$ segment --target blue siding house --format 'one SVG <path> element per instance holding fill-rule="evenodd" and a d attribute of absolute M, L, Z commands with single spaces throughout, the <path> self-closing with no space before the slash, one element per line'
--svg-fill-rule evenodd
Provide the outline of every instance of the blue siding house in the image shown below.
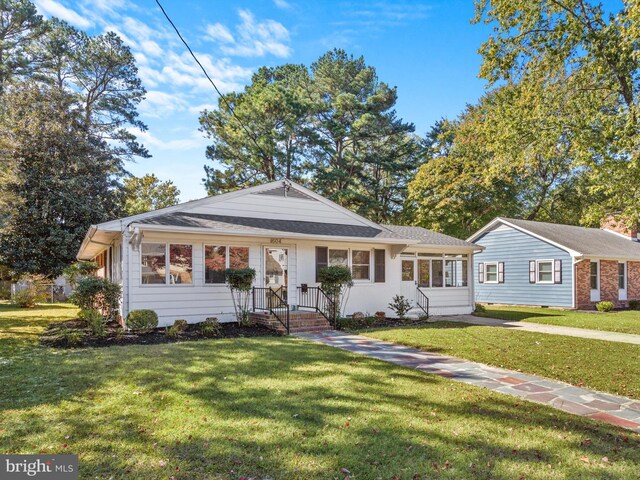
<path fill-rule="evenodd" d="M 640 244 L 636 232 L 626 234 L 624 229 L 618 231 L 607 228 L 598 229 L 498 217 L 473 235 L 467 240 L 485 248 L 474 256 L 473 266 L 475 301 L 480 303 L 561 307 L 590 309 L 597 302 L 603 300 L 611 301 L 618 307 L 624 307 L 629 299 L 638 299 L 640 295 L 640 249 Z"/>

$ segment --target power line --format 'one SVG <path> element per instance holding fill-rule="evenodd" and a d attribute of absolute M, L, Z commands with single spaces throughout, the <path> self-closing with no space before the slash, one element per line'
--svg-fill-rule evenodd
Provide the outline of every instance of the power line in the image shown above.
<path fill-rule="evenodd" d="M 227 108 L 238 122 L 256 146 L 265 159 L 267 156 L 251 132 L 236 114 L 234 109 L 218 88 L 215 83 L 197 57 L 165 10 L 159 0 L 155 0 L 156 3 L 165 17 L 172 27 L 194 60 L 200 68 L 208 80 L 212 85 L 220 98 L 225 104 Z"/>

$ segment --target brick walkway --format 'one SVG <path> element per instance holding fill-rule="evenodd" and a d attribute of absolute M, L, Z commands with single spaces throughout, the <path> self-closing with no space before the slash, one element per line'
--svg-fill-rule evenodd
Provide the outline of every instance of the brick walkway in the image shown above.
<path fill-rule="evenodd" d="M 456 358 L 422 351 L 413 348 L 356 335 L 335 331 L 301 333 L 296 336 L 352 352 L 365 355 L 382 360 L 465 383 L 483 387 L 499 392 L 548 405 L 566 412 L 599 420 L 640 433 L 640 401 L 577 387 L 561 382 Z"/>

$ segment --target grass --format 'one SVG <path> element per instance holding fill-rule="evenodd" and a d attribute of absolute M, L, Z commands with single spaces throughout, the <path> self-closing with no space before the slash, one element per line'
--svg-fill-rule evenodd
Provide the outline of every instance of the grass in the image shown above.
<path fill-rule="evenodd" d="M 368 330 L 360 333 L 368 336 L 425 350 L 463 358 L 500 367 L 560 380 L 575 385 L 634 398 L 640 399 L 640 346 L 622 343 L 512 330 L 497 327 L 475 326 L 458 322 L 434 322 L 420 327 Z"/>
<path fill-rule="evenodd" d="M 479 316 L 514 321 L 524 321 L 543 324 L 564 326 L 634 334 L 640 334 L 640 311 L 627 310 L 606 313 L 551 309 L 526 307 L 496 306 L 488 306 L 486 312 L 475 314 Z"/>
<path fill-rule="evenodd" d="M 45 324 L 30 313 L 2 310 L 2 328 L 10 325 L 0 344 L 0 385 L 0 453 L 79 453 L 81 478 L 191 479 L 288 478 L 416 479 L 438 478 L 453 479 L 634 479 L 640 465 L 640 435 L 500 394 L 295 338 L 222 339 L 160 345 L 68 350 L 55 350 L 34 346 L 34 333 Z M 39 309 L 42 315 L 73 316 L 71 308 Z M 23 318 L 28 327 L 21 329 L 5 318 Z M 5 341 L 15 336 L 23 338 L 19 348 Z"/>

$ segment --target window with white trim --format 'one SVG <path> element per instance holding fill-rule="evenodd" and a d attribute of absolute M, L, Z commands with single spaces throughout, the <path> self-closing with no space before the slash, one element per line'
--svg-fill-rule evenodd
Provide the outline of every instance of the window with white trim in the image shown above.
<path fill-rule="evenodd" d="M 599 275 L 598 269 L 599 271 L 599 265 L 597 261 L 593 261 L 591 262 L 590 263 L 590 288 L 593 290 L 597 290 L 599 285 L 599 281 L 598 277 Z"/>
<path fill-rule="evenodd" d="M 153 243 L 143 243 L 141 250 L 141 283 L 144 285 L 158 284 L 185 285 L 191 285 L 193 282 L 192 274 L 193 266 L 193 247 L 189 244 Z M 166 259 L 169 258 L 168 269 Z"/>
<path fill-rule="evenodd" d="M 485 262 L 484 265 L 485 279 L 485 283 L 498 283 L 498 262 Z"/>
<path fill-rule="evenodd" d="M 225 283 L 225 277 L 224 273 L 227 268 L 240 269 L 249 267 L 249 247 L 226 246 L 204 245 L 204 266 L 205 284 L 221 284 Z"/>
<path fill-rule="evenodd" d="M 351 262 L 352 276 L 354 280 L 370 280 L 370 270 L 371 252 L 368 250 L 351 250 Z"/>
<path fill-rule="evenodd" d="M 618 264 L 618 279 L 619 289 L 623 291 L 626 287 L 626 263 L 622 262 Z"/>
<path fill-rule="evenodd" d="M 553 283 L 553 260 L 538 260 L 537 263 L 537 283 L 549 283 L 549 284 Z"/>

